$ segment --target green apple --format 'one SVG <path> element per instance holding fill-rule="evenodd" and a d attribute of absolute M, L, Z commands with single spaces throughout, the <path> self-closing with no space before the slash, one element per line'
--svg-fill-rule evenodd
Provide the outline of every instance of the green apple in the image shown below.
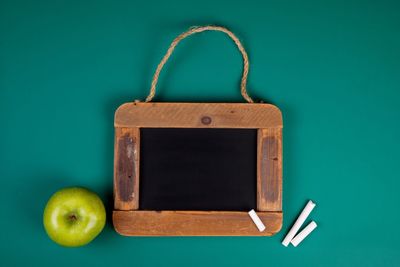
<path fill-rule="evenodd" d="M 72 247 L 83 246 L 91 241 L 101 232 L 104 227 L 106 219 L 106 212 L 102 201 L 95 193 L 87 189 L 79 187 L 72 187 L 63 189 L 55 193 L 49 200 L 44 211 L 43 218 L 44 228 L 51 239 L 55 242 L 63 246 Z"/>

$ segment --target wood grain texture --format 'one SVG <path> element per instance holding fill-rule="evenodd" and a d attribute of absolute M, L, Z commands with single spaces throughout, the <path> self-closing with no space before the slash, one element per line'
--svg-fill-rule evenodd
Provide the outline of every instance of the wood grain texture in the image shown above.
<path fill-rule="evenodd" d="M 281 229 L 282 223 L 282 212 L 256 212 L 267 228 L 264 232 L 259 232 L 247 212 L 199 211 L 113 211 L 113 218 L 114 227 L 119 234 L 129 236 L 269 236 L 275 234 Z"/>
<path fill-rule="evenodd" d="M 139 103 L 122 104 L 115 113 L 115 125 L 116 126 L 114 180 L 115 209 L 113 213 L 113 221 L 116 231 L 122 235 L 135 236 L 256 236 L 271 235 L 279 231 L 282 225 L 282 115 L 278 108 L 272 105 L 266 104 L 188 103 Z M 260 233 L 246 212 L 224 211 L 147 211 L 137 210 L 139 206 L 139 170 L 140 128 L 229 128 L 258 129 L 257 156 L 257 213 L 266 226 L 266 230 Z"/>
<path fill-rule="evenodd" d="M 145 103 L 139 102 L 137 103 L 127 103 L 120 106 L 115 113 L 115 127 L 152 127 L 161 128 L 165 127 L 190 128 L 255 128 L 282 127 L 282 116 L 280 110 L 276 107 L 270 104 L 252 103 L 151 103 Z"/>
<path fill-rule="evenodd" d="M 139 152 L 140 132 L 138 128 L 115 128 L 114 165 L 114 208 L 118 210 L 134 210 L 138 209 L 139 203 Z"/>
<path fill-rule="evenodd" d="M 267 129 L 258 129 L 258 160 L 257 167 L 258 165 L 257 184 L 257 207 L 258 211 L 282 211 L 282 128 L 267 128 Z"/>

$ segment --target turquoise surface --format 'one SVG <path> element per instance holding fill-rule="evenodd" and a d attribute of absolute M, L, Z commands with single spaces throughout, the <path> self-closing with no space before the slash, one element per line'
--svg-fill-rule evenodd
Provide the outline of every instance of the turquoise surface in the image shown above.
<path fill-rule="evenodd" d="M 400 94 L 400 1 L 200 1 L 21 1 L 1 0 L 0 5 L 0 175 L 1 182 L 0 266 L 295 266 L 400 266 L 400 236 L 397 229 L 400 222 L 399 204 Z M 219 24 L 227 26 L 240 37 L 250 56 L 249 92 L 254 98 L 275 104 L 282 109 L 284 120 L 284 224 L 281 232 L 270 238 L 245 237 L 131 238 L 119 236 L 113 229 L 110 221 L 99 237 L 86 247 L 69 249 L 58 246 L 47 237 L 42 225 L 43 208 L 51 194 L 62 187 L 77 185 L 89 187 L 100 195 L 110 211 L 112 204 L 113 140 L 113 113 L 120 104 L 137 99 L 144 99 L 147 94 L 153 72 L 173 38 L 192 25 Z M 243 102 L 238 89 L 242 66 L 241 58 L 234 45 L 221 33 L 207 33 L 192 37 L 181 44 L 160 77 L 157 101 Z M 280 241 L 308 199 L 313 199 L 318 205 L 310 217 L 320 225 L 299 247 L 282 247 Z"/>

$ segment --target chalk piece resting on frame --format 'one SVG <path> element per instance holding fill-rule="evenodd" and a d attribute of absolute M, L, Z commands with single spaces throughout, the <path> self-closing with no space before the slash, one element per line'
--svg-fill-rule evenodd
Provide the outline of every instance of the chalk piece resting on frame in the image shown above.
<path fill-rule="evenodd" d="M 248 67 L 247 54 L 238 39 L 226 28 L 214 26 L 193 28 L 177 37 L 158 67 L 153 79 L 151 91 L 145 102 L 126 103 L 119 107 L 115 114 L 114 199 L 113 223 L 117 232 L 123 235 L 136 236 L 268 236 L 279 231 L 282 225 L 282 118 L 280 110 L 273 105 L 253 102 L 246 90 Z M 154 96 L 159 73 L 179 41 L 192 34 L 209 30 L 221 31 L 229 35 L 235 42 L 243 56 L 244 67 L 241 85 L 242 96 L 250 103 L 158 103 L 150 102 Z M 254 209 L 265 227 L 264 231 L 260 232 L 249 216 L 248 211 Z"/>

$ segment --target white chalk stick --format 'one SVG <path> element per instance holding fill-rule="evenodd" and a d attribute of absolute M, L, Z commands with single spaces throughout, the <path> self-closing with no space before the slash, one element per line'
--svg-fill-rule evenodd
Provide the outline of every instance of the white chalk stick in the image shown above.
<path fill-rule="evenodd" d="M 317 205 L 310 200 L 309 201 L 299 216 L 287 235 L 286 236 L 282 242 L 282 243 L 284 246 L 288 246 L 291 241 L 301 227 L 304 222 L 307 218 L 315 206 L 315 205 Z"/>
<path fill-rule="evenodd" d="M 263 232 L 264 231 L 266 227 L 265 226 L 254 210 L 253 208 L 252 210 L 248 212 L 249 215 L 257 227 L 260 232 Z"/>
<path fill-rule="evenodd" d="M 302 231 L 293 238 L 291 242 L 295 247 L 303 241 L 317 226 L 317 224 L 313 221 L 305 227 Z"/>

